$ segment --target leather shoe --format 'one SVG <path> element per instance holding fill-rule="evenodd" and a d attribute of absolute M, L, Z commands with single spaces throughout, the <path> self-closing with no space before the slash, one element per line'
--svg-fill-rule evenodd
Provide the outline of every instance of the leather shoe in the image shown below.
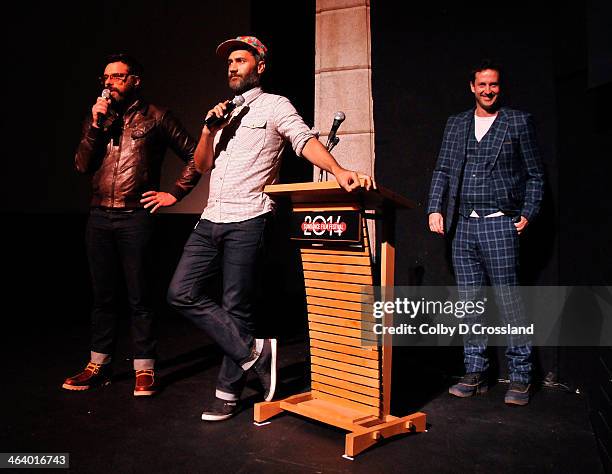
<path fill-rule="evenodd" d="M 135 370 L 135 381 L 134 396 L 152 396 L 157 392 L 158 388 L 156 381 L 155 374 L 153 369 L 145 369 L 141 370 Z"/>
<path fill-rule="evenodd" d="M 508 389 L 506 393 L 504 398 L 504 402 L 508 405 L 523 406 L 528 404 L 530 399 L 530 393 L 531 385 L 515 381 L 511 381 Z"/>
<path fill-rule="evenodd" d="M 477 394 L 485 394 L 488 390 L 488 385 L 483 373 L 481 372 L 476 372 L 472 373 L 468 373 L 461 378 L 457 384 L 453 385 L 449 388 L 449 393 L 455 396 L 462 398 L 470 397 Z"/>
<path fill-rule="evenodd" d="M 102 386 L 110 384 L 111 380 L 111 372 L 109 364 L 98 364 L 91 362 L 89 362 L 83 371 L 76 375 L 68 378 L 63 383 L 62 388 L 73 391 L 84 391 L 97 386 Z"/>

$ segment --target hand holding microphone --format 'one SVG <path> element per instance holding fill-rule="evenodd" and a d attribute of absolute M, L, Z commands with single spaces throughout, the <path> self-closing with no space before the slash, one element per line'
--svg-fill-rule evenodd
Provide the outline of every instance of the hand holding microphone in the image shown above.
<path fill-rule="evenodd" d="M 224 127 L 232 112 L 235 108 L 244 104 L 245 100 L 242 94 L 234 97 L 231 101 L 228 100 L 217 105 L 207 113 L 205 121 L 205 126 L 213 133 Z"/>
<path fill-rule="evenodd" d="M 103 125 L 109 110 L 111 98 L 111 93 L 109 89 L 104 89 L 101 94 L 92 108 L 93 126 L 96 128 L 103 128 Z"/>

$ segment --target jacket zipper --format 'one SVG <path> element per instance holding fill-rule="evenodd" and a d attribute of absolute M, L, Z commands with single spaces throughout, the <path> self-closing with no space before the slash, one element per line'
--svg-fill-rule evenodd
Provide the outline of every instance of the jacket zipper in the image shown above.
<path fill-rule="evenodd" d="M 131 112 L 130 111 L 133 106 L 133 104 L 124 114 L 122 121 L 122 128 L 120 136 L 119 144 L 117 152 L 117 158 L 115 162 L 113 173 L 113 179 L 111 189 L 111 207 L 114 207 L 115 199 L 115 188 L 119 162 L 121 157 L 121 153 L 124 136 L 124 131 L 128 128 L 135 113 L 135 110 Z"/>
<path fill-rule="evenodd" d="M 114 207 L 115 201 L 115 189 L 116 181 L 118 173 L 118 167 L 121 156 L 121 152 L 123 139 L 123 130 L 122 128 L 121 136 L 118 147 L 117 154 L 117 158 L 115 162 L 113 174 L 113 178 L 111 190 L 111 207 Z"/>

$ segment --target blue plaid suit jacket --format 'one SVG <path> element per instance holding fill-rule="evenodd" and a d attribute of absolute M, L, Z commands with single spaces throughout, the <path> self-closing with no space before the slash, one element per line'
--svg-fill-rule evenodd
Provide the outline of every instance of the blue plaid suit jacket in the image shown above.
<path fill-rule="evenodd" d="M 539 211 L 544 191 L 544 173 L 536 138 L 535 129 L 531 114 L 503 107 L 498 111 L 498 116 L 488 133 L 493 134 L 487 154 L 487 168 L 499 209 L 508 215 L 521 215 L 532 221 Z M 467 139 L 474 113 L 474 108 L 448 118 L 437 163 L 433 173 L 428 202 L 427 213 L 439 212 L 443 214 L 443 201 L 447 199 L 445 218 L 445 226 L 447 233 L 452 226 L 458 198 L 461 176 L 466 156 Z"/>

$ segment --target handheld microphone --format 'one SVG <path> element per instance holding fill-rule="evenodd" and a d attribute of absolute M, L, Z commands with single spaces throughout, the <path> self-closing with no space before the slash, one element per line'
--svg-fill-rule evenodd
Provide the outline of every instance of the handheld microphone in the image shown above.
<path fill-rule="evenodd" d="M 97 120 L 97 124 L 98 128 L 103 128 L 103 124 L 106 118 L 106 114 L 98 114 Z M 109 89 L 105 88 L 102 92 L 100 97 L 108 101 L 111 97 L 111 92 Z"/>
<path fill-rule="evenodd" d="M 338 130 L 341 124 L 346 117 L 343 111 L 339 111 L 335 113 L 333 122 L 332 127 L 328 136 L 326 147 L 329 151 L 331 145 L 335 142 L 337 130 Z"/>
<path fill-rule="evenodd" d="M 217 126 L 226 121 L 231 113 L 235 108 L 240 106 L 244 104 L 245 100 L 242 95 L 237 95 L 227 104 L 225 114 L 221 117 L 217 117 L 216 115 L 212 115 L 207 119 L 205 121 L 205 125 L 210 129 L 215 126 Z"/>

